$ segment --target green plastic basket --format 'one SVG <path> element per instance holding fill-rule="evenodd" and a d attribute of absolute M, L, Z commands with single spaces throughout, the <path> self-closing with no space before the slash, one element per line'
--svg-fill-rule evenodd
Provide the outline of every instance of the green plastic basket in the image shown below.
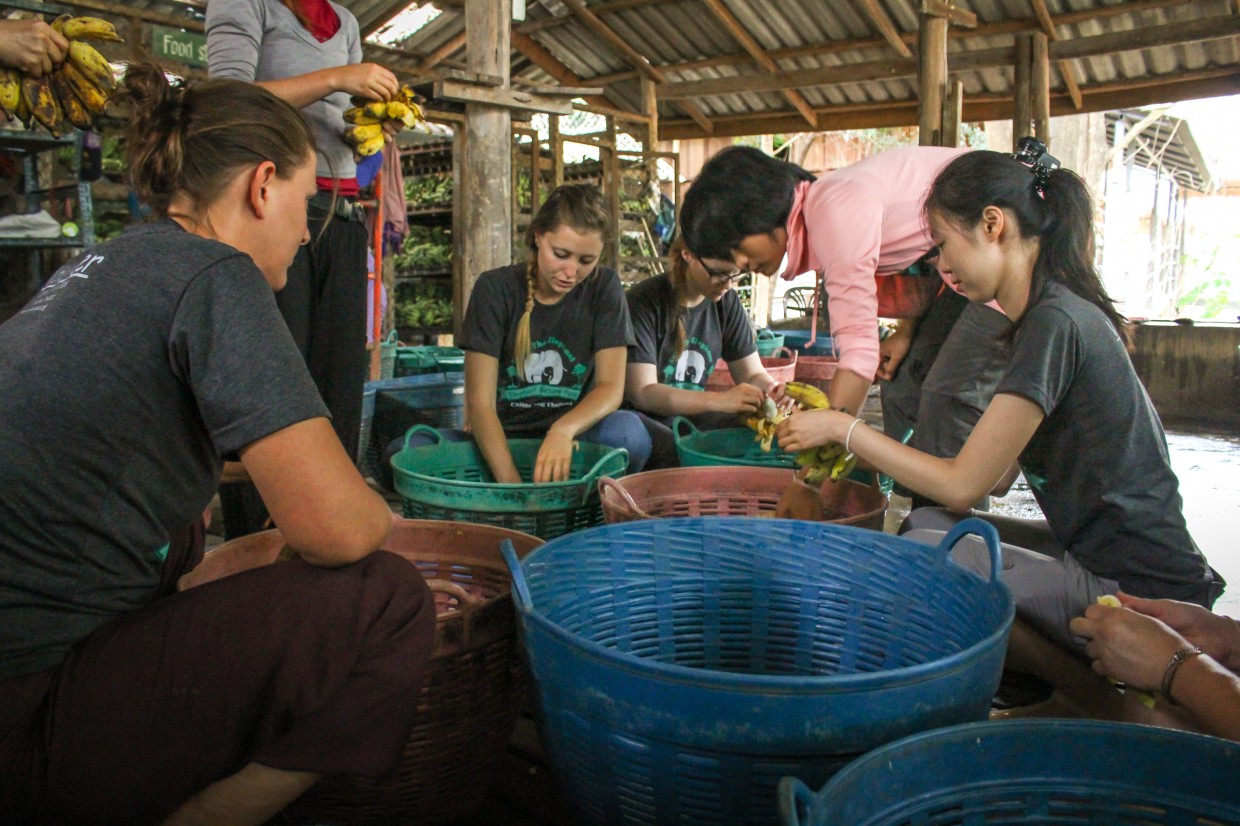
<path fill-rule="evenodd" d="M 380 342 L 380 379 L 385 380 L 393 378 L 398 350 L 397 330 L 392 330 L 386 338 Z"/>
<path fill-rule="evenodd" d="M 452 520 L 499 526 L 550 539 L 603 522 L 597 486 L 598 477 L 623 475 L 628 467 L 628 450 L 580 442 L 573 455 L 569 479 L 564 482 L 507 484 L 495 482 L 480 449 L 475 441 L 447 442 L 436 428 L 419 424 L 406 433 L 404 449 L 391 459 L 395 486 L 402 500 L 404 515 L 409 518 Z M 542 439 L 508 439 L 508 444 L 514 463 L 524 480 L 531 478 Z M 424 434 L 436 440 L 432 445 L 409 447 L 409 438 L 415 434 Z"/>
<path fill-rule="evenodd" d="M 395 377 L 433 373 L 464 372 L 464 350 L 456 347 L 436 346 L 402 346 L 397 348 L 395 356 Z"/>
<path fill-rule="evenodd" d="M 755 341 L 758 353 L 762 357 L 772 357 L 776 350 L 784 346 L 785 339 L 785 335 L 781 333 L 776 333 L 768 329 L 758 331 Z"/>
<path fill-rule="evenodd" d="M 748 428 L 731 428 L 702 431 L 685 417 L 677 417 L 671 422 L 681 467 L 719 466 L 752 466 L 796 469 L 794 457 L 773 444 L 769 452 L 763 450 L 754 432 Z M 875 475 L 872 471 L 856 469 L 847 478 L 864 485 L 873 484 Z M 890 495 L 894 481 L 884 473 L 877 476 L 877 486 L 884 495 Z M 912 431 L 904 437 L 906 443 Z M 685 427 L 689 433 L 681 433 Z"/>

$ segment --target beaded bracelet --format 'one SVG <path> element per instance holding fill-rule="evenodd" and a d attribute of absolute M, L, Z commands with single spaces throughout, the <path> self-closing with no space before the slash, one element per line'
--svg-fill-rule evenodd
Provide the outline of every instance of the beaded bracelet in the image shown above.
<path fill-rule="evenodd" d="M 1186 661 L 1203 653 L 1202 649 L 1196 646 L 1187 646 L 1179 649 L 1173 654 L 1166 668 L 1162 679 L 1160 693 L 1173 705 L 1177 705 L 1171 694 L 1172 681 L 1180 666 Z"/>

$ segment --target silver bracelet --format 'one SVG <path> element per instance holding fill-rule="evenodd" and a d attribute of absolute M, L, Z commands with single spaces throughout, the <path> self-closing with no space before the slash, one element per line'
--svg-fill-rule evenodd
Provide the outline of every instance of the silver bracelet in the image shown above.
<path fill-rule="evenodd" d="M 855 418 L 848 430 L 844 442 L 844 447 L 846 452 L 851 452 L 850 447 L 850 441 L 853 431 L 858 424 L 862 422 L 862 418 Z"/>
<path fill-rule="evenodd" d="M 1179 668 L 1184 662 L 1204 653 L 1199 647 L 1190 645 L 1178 649 L 1172 656 L 1166 668 L 1162 679 L 1160 692 L 1172 705 L 1177 705 L 1171 695 L 1171 688 L 1173 679 Z"/>

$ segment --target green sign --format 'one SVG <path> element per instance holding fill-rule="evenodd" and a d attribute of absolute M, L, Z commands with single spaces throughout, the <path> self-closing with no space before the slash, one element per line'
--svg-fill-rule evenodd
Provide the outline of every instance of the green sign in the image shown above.
<path fill-rule="evenodd" d="M 207 48 L 205 35 L 159 26 L 152 26 L 152 52 L 155 56 L 180 62 L 192 66 L 203 67 L 207 66 Z"/>

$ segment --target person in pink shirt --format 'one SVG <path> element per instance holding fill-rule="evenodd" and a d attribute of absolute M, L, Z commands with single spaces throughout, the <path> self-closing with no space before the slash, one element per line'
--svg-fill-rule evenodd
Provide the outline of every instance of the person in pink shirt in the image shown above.
<path fill-rule="evenodd" d="M 782 269 L 786 279 L 811 270 L 818 272 L 825 292 L 831 333 L 840 363 L 828 393 L 834 408 L 859 412 L 873 381 L 881 380 L 884 430 L 897 439 L 915 427 L 912 444 L 935 456 L 955 456 L 990 399 L 1003 367 L 1004 346 L 999 339 L 1008 326 L 1007 318 L 993 306 L 968 303 L 933 267 L 932 244 L 922 213 L 922 201 L 940 168 L 969 149 L 918 147 L 893 149 L 817 178 L 801 168 L 750 147 L 734 146 L 721 151 L 706 163 L 685 196 L 680 220 L 687 248 L 709 269 L 737 267 L 771 275 Z M 900 319 L 896 332 L 880 344 L 878 318 Z M 931 503 L 914 497 L 915 506 Z"/>

